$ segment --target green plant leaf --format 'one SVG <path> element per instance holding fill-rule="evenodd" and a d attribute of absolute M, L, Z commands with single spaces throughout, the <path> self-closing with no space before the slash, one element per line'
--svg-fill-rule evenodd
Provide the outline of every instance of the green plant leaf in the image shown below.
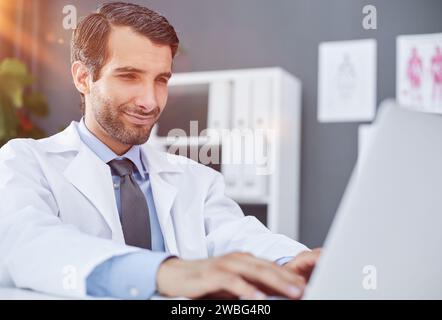
<path fill-rule="evenodd" d="M 4 95 L 6 95 L 10 100 L 14 107 L 18 108 L 22 107 L 23 103 L 23 93 L 26 86 L 32 83 L 32 76 L 28 72 L 25 64 L 20 61 L 16 59 L 4 59 L 0 64 L 0 89 Z"/>
<path fill-rule="evenodd" d="M 28 115 L 47 116 L 49 112 L 49 108 L 46 100 L 40 93 L 35 93 L 25 94 L 25 90 L 28 85 L 32 83 L 32 76 L 28 72 L 26 65 L 19 60 L 15 59 L 6 59 L 0 62 L 0 145 L 11 139 L 18 137 L 23 137 L 42 138 L 46 135 L 44 131 L 33 123 Z"/>
<path fill-rule="evenodd" d="M 8 103 L 6 101 L 4 97 L 0 95 L 0 140 L 13 138 L 17 134 L 17 130 L 18 122 L 16 117 L 14 108 Z"/>
<path fill-rule="evenodd" d="M 6 134 L 7 130 L 5 120 L 5 111 L 2 105 L 0 100 L 0 141 L 2 141 L 6 139 L 7 133 Z"/>
<path fill-rule="evenodd" d="M 38 116 L 43 117 L 47 116 L 49 112 L 49 109 L 47 101 L 44 96 L 39 93 L 32 93 L 27 95 L 26 96 L 25 94 L 23 103 L 24 107 L 30 110 L 30 112 Z"/>

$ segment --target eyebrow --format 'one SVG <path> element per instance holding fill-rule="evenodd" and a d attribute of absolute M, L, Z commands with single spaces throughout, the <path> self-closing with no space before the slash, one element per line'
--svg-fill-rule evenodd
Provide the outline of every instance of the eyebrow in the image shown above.
<path fill-rule="evenodd" d="M 114 69 L 115 74 L 116 73 L 120 73 L 129 72 L 134 73 L 145 74 L 146 72 L 146 71 L 132 67 L 121 67 Z M 158 75 L 158 77 L 164 77 L 171 78 L 172 74 L 171 72 L 163 72 Z"/>

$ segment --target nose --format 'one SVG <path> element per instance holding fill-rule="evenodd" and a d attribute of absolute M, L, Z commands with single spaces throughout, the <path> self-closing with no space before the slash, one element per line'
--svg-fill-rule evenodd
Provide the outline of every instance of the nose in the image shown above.
<path fill-rule="evenodd" d="M 135 101 L 135 103 L 143 112 L 148 113 L 157 108 L 158 104 L 156 95 L 155 88 L 152 84 L 148 86 L 143 86 L 143 87 L 140 91 L 140 93 Z"/>

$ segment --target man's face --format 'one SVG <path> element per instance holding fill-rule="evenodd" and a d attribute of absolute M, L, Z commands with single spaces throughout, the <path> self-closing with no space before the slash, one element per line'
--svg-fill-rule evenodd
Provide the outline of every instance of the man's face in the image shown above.
<path fill-rule="evenodd" d="M 90 81 L 90 92 L 86 99 L 86 116 L 93 116 L 96 121 L 109 136 L 121 143 L 129 145 L 136 145 L 145 143 L 148 139 L 152 128 L 157 121 L 166 104 L 168 92 L 167 83 L 171 75 L 172 57 L 171 47 L 164 45 L 156 45 L 147 38 L 134 32 L 128 27 L 114 27 L 110 35 L 108 45 L 108 52 L 109 56 L 106 64 L 102 67 L 99 79 L 95 82 Z"/>

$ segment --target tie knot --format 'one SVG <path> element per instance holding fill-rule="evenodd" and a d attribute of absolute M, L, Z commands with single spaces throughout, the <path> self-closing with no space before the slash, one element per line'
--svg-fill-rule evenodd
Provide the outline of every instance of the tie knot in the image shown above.
<path fill-rule="evenodd" d="M 124 158 L 126 159 L 117 160 L 115 159 L 109 162 L 108 163 L 111 169 L 112 173 L 121 177 L 128 175 L 131 175 L 134 171 L 135 167 L 132 161 L 128 159 Z"/>

